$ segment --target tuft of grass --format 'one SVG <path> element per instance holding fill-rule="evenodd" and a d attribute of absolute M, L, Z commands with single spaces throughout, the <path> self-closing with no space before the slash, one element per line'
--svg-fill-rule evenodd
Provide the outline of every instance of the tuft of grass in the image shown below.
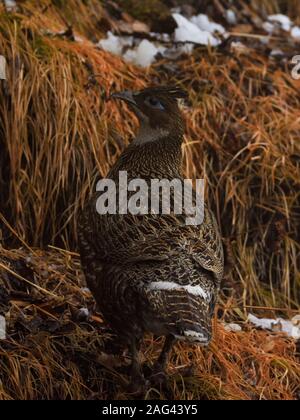
<path fill-rule="evenodd" d="M 109 125 L 114 126 L 113 108 L 111 104 L 106 105 L 104 99 L 115 78 L 115 89 L 121 89 L 121 85 L 133 83 L 137 88 L 142 84 L 134 81 L 134 73 L 129 71 L 122 76 L 119 71 L 121 60 L 103 52 L 98 51 L 89 43 L 78 44 L 45 36 L 34 27 L 29 27 L 23 22 L 14 21 L 13 25 L 9 22 L 3 22 L 2 27 L 5 35 L 0 39 L 1 50 L 7 59 L 9 68 L 8 83 L 0 101 L 1 125 L 3 154 L 1 154 L 1 203 L 8 203 L 0 209 L 19 234 L 30 243 L 37 245 L 48 243 L 74 243 L 76 214 L 84 198 L 94 173 L 98 170 L 103 177 L 120 148 L 109 131 Z M 100 78 L 94 78 L 94 73 L 102 74 Z M 129 124 L 124 125 L 124 132 L 128 129 Z M 83 180 L 88 181 L 85 186 Z"/>
<path fill-rule="evenodd" d="M 8 62 L 8 81 L 0 81 L 0 294 L 0 312 L 7 314 L 9 339 L 0 342 L 0 399 L 72 398 L 133 398 L 124 392 L 124 384 L 128 379 L 118 366 L 129 361 L 121 355 L 112 357 L 107 349 L 112 334 L 102 324 L 91 297 L 82 290 L 84 284 L 76 250 L 76 222 L 78 212 L 93 187 L 96 177 L 105 175 L 137 129 L 137 120 L 125 106 L 105 101 L 110 92 L 125 89 L 139 89 L 150 84 L 179 84 L 188 91 L 190 99 L 183 110 L 186 122 L 186 139 L 183 147 L 185 176 L 189 178 L 205 177 L 207 200 L 217 216 L 233 267 L 223 282 L 217 315 L 221 320 L 242 322 L 251 308 L 263 314 L 281 313 L 289 317 L 300 307 L 300 202 L 299 83 L 290 77 L 288 65 L 267 57 L 263 47 L 250 50 L 252 54 L 232 54 L 226 50 L 197 48 L 192 56 L 183 57 L 168 67 L 163 59 L 146 71 L 127 64 L 120 58 L 99 50 L 90 40 L 105 32 L 100 24 L 102 5 L 99 1 L 40 2 L 38 7 L 27 0 L 21 3 L 17 13 L 4 14 L 0 3 L 0 50 Z M 261 399 L 299 399 L 299 359 L 293 342 L 285 337 L 245 327 L 243 333 L 228 333 L 216 322 L 214 340 L 208 351 L 178 344 L 170 364 L 170 379 L 168 390 L 152 390 L 144 398 Z M 274 1 L 251 3 L 251 12 L 263 17 L 263 13 L 289 12 L 293 16 L 292 6 L 299 7 L 298 3 Z M 152 364 L 162 343 L 147 336 L 143 349 L 146 363 Z M 89 321 L 79 321 L 76 315 L 81 307 L 88 306 L 93 315 Z M 193 360 L 196 375 L 183 375 L 178 367 L 187 367 Z M 42 251 L 50 244 L 66 250 Z M 62 34 L 71 24 L 73 36 Z M 82 42 L 73 42 L 75 35 L 81 35 Z M 241 6 L 249 11 L 249 3 L 242 1 Z"/>
<path fill-rule="evenodd" d="M 39 0 L 38 2 L 34 0 L 25 0 L 18 3 L 18 10 L 20 15 L 27 16 L 31 24 L 36 24 L 41 28 L 50 31 L 66 30 L 70 27 L 75 32 L 85 35 L 86 37 L 95 41 L 105 32 L 102 27 L 104 15 L 102 2 L 98 0 L 88 0 L 84 1 L 80 0 Z"/>
<path fill-rule="evenodd" d="M 96 49 L 90 41 L 74 42 L 64 37 L 49 35 L 44 23 L 53 21 L 53 15 L 47 10 L 40 25 L 40 9 L 31 14 L 12 14 L 1 22 L 0 48 L 8 62 L 8 83 L 3 85 L 0 100 L 1 163 L 0 176 L 1 213 L 20 238 L 29 244 L 42 246 L 50 244 L 76 249 L 76 222 L 78 211 L 90 191 L 97 174 L 103 177 L 119 155 L 137 126 L 137 120 L 124 108 L 105 100 L 109 92 L 126 88 L 139 89 L 147 84 L 160 83 L 179 83 L 189 92 L 190 102 L 184 113 L 186 117 L 186 142 L 184 146 L 184 168 L 187 178 L 205 177 L 207 181 L 207 199 L 215 211 L 224 236 L 233 256 L 233 272 L 224 283 L 224 288 L 242 304 L 297 308 L 300 294 L 300 263 L 299 236 L 300 226 L 299 159 L 300 154 L 298 109 L 300 104 L 297 82 L 292 80 L 286 68 L 279 67 L 276 61 L 267 59 L 262 53 L 253 50 L 250 55 L 243 54 L 236 57 L 224 52 L 199 49 L 192 56 L 180 59 L 176 64 L 176 71 L 171 73 L 161 67 L 163 61 L 156 64 L 146 72 L 125 63 L 120 58 Z M 3 224 L 5 244 L 19 244 L 19 240 Z"/>
<path fill-rule="evenodd" d="M 180 343 L 175 346 L 168 367 L 168 385 L 162 388 L 151 388 L 145 395 L 129 395 L 125 388 L 131 378 L 125 373 L 130 361 L 122 348 L 117 346 L 117 339 L 103 323 L 89 291 L 85 289 L 78 255 L 66 250 L 54 248 L 45 251 L 29 248 L 16 250 L 1 249 L 0 268 L 1 312 L 6 313 L 7 329 L 7 340 L 0 340 L 0 399 L 103 399 L 154 398 L 165 399 L 254 400 L 294 400 L 299 398 L 300 368 L 295 342 L 282 334 L 256 330 L 243 323 L 243 332 L 235 333 L 226 331 L 221 322 L 214 320 L 214 338 L 208 349 Z M 151 366 L 157 358 L 162 346 L 162 340 L 147 336 L 144 341 L 141 354 L 146 365 Z M 87 308 L 90 314 L 89 318 L 82 318 L 80 308 Z"/>

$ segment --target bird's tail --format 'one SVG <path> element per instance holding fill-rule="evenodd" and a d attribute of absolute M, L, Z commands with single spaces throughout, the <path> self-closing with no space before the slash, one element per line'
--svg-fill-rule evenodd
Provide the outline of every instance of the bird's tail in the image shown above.
<path fill-rule="evenodd" d="M 208 345 L 211 339 L 212 331 L 211 319 L 213 311 L 212 297 L 210 293 L 204 290 L 199 286 L 181 286 L 176 288 L 175 285 L 168 284 L 162 284 L 165 282 L 156 282 L 147 294 L 148 300 L 158 321 L 169 333 L 174 335 L 177 339 L 203 345 Z"/>

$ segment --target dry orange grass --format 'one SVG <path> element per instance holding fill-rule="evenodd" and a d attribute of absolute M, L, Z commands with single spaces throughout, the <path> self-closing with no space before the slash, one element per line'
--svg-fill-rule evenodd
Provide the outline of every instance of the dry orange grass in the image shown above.
<path fill-rule="evenodd" d="M 147 71 L 126 64 L 119 58 L 99 50 L 86 38 L 81 44 L 48 32 L 66 29 L 66 23 L 72 23 L 76 32 L 87 35 L 101 33 L 95 22 L 95 9 L 77 8 L 74 0 L 67 10 L 56 6 L 33 8 L 31 1 L 22 2 L 22 13 L 6 15 L 0 12 L 0 51 L 8 60 L 9 71 L 7 84 L 0 81 L 0 239 L 5 246 L 0 253 L 7 258 L 1 263 L 0 288 L 5 286 L 11 305 L 11 339 L 1 343 L 0 396 L 4 398 L 87 398 L 95 391 L 98 397 L 125 397 L 120 384 L 127 378 L 115 370 L 109 374 L 98 354 L 106 334 L 95 334 L 99 329 L 98 320 L 83 325 L 68 320 L 88 299 L 79 289 L 81 276 L 77 257 L 67 252 L 39 256 L 33 270 L 11 266 L 11 260 L 24 258 L 29 246 L 57 245 L 70 250 L 76 250 L 76 214 L 86 197 L 97 174 L 105 175 L 137 127 L 137 122 L 125 107 L 104 100 L 109 91 L 127 88 L 138 89 L 150 83 L 179 83 L 189 91 L 190 101 L 184 112 L 187 124 L 187 133 L 184 148 L 184 170 L 187 177 L 205 177 L 208 181 L 207 198 L 217 215 L 222 232 L 232 251 L 233 269 L 224 281 L 219 314 L 226 320 L 245 320 L 248 306 L 280 307 L 287 317 L 300 307 L 300 154 L 299 83 L 291 79 L 288 66 L 267 57 L 265 51 L 239 55 L 220 50 L 196 49 L 194 56 L 182 57 L 170 71 L 163 59 Z M 247 330 L 240 334 L 226 333 L 221 325 L 216 325 L 215 339 L 209 351 L 178 346 L 171 364 L 170 392 L 173 398 L 236 398 L 289 399 L 298 397 L 299 367 L 293 342 L 283 337 L 275 337 L 265 332 Z M 33 331 L 14 323 L 18 314 L 25 324 L 41 312 L 43 317 L 61 323 L 63 332 L 49 332 L 49 324 L 38 323 Z M 196 362 L 196 376 L 183 381 L 174 366 L 189 364 L 190 357 Z M 147 361 L 151 362 L 158 351 L 157 343 L 148 337 L 144 349 Z M 35 290 L 43 296 L 42 310 L 29 301 Z M 19 294 L 11 296 L 10 283 L 28 284 Z M 7 251 L 8 246 L 18 248 L 22 244 L 23 250 Z M 274 1 L 274 13 L 281 4 Z M 151 391 L 150 397 L 158 396 L 157 391 Z M 59 271 L 50 268 L 59 264 Z M 10 275 L 5 281 L 4 271 Z"/>
<path fill-rule="evenodd" d="M 227 332 L 219 321 L 214 320 L 214 338 L 208 350 L 179 343 L 175 348 L 170 361 L 168 386 L 161 389 L 152 388 L 144 395 L 130 395 L 125 392 L 129 379 L 123 369 L 130 361 L 120 348 L 112 354 L 111 340 L 114 338 L 102 323 L 100 316 L 95 312 L 93 298 L 85 289 L 78 256 L 67 251 L 53 249 L 46 252 L 32 249 L 28 250 L 9 251 L 2 248 L 0 263 L 1 302 L 5 302 L 4 291 L 10 295 L 10 302 L 6 315 L 9 340 L 0 341 L 0 399 L 122 399 L 127 398 L 166 399 L 240 399 L 244 400 L 263 399 L 298 399 L 300 390 L 300 366 L 295 343 L 283 335 L 254 330 L 242 323 L 243 331 L 238 333 Z M 141 353 L 146 364 L 151 365 L 156 359 L 161 347 L 161 340 L 148 336 L 145 340 Z M 92 315 L 89 320 L 81 316 L 81 307 L 89 308 Z M 193 373 L 183 373 L 185 368 L 189 372 L 192 364 Z"/>

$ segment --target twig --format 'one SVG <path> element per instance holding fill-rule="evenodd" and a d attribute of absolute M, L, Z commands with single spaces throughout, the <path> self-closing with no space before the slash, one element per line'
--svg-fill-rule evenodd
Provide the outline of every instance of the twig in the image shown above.
<path fill-rule="evenodd" d="M 272 307 L 262 306 L 244 305 L 242 306 L 245 308 L 259 309 L 266 310 L 279 311 L 292 312 L 299 313 L 300 311 L 298 310 L 286 308 Z"/>
<path fill-rule="evenodd" d="M 278 311 L 287 312 L 300 313 L 300 310 L 285 308 L 276 307 L 260 306 L 249 305 L 233 306 L 218 305 L 218 306 L 228 310 L 229 309 L 242 309 L 240 308 L 249 309 L 256 309 L 261 310 Z"/>
<path fill-rule="evenodd" d="M 258 39 L 262 39 L 267 38 L 271 40 L 282 41 L 280 40 L 284 41 L 285 39 L 281 37 L 276 37 L 266 34 L 267 35 L 258 34 L 254 34 L 248 33 L 250 34 L 245 33 L 233 32 L 228 32 L 229 35 L 235 37 L 253 38 Z"/>
<path fill-rule="evenodd" d="M 72 256 L 79 257 L 80 255 L 79 253 L 75 252 L 74 252 L 60 248 L 53 245 L 48 245 L 48 248 L 50 248 L 64 253 Z"/>
<path fill-rule="evenodd" d="M 37 256 L 37 253 L 28 245 L 26 243 L 18 234 L 9 223 L 2 214 L 1 212 L 0 214 L 0 218 L 2 221 L 7 227 L 26 248 L 32 253 Z"/>
<path fill-rule="evenodd" d="M 13 275 L 19 279 L 27 283 L 33 287 L 37 288 L 39 290 L 56 298 L 58 298 L 58 296 L 54 294 L 54 293 L 47 290 L 38 285 L 35 284 L 25 278 L 12 270 L 8 267 L 4 265 L 4 264 L 0 262 L 0 268 L 2 268 L 9 272 L 9 273 Z"/>

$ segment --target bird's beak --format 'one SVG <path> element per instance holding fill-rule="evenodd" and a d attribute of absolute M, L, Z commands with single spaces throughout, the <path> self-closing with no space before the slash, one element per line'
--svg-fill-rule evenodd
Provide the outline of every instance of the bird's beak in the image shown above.
<path fill-rule="evenodd" d="M 137 106 L 136 102 L 134 98 L 133 92 L 129 91 L 124 91 L 122 92 L 117 92 L 110 95 L 109 99 L 119 99 L 123 100 L 129 104 L 136 106 Z"/>

